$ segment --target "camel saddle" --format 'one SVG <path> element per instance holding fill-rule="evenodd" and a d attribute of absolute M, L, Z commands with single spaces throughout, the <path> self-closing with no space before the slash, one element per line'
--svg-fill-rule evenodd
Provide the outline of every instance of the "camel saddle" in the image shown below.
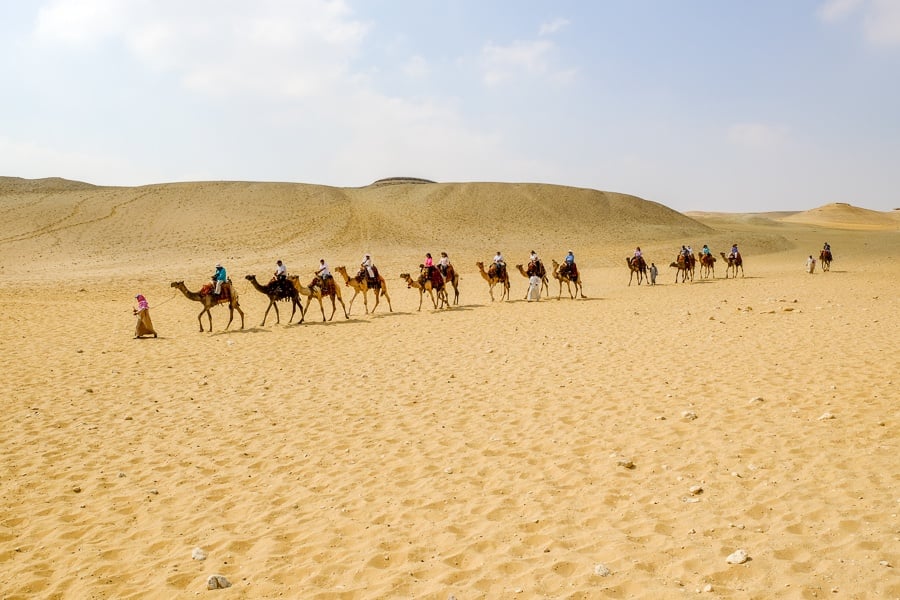
<path fill-rule="evenodd" d="M 356 282 L 361 282 L 365 279 L 369 289 L 381 289 L 380 281 L 378 269 L 373 264 L 372 269 L 375 277 L 368 277 L 368 273 L 365 268 L 361 268 L 356 277 Z"/>
<path fill-rule="evenodd" d="M 324 279 L 319 277 L 315 277 L 310 284 L 309 288 L 320 288 L 322 295 L 333 295 L 335 292 L 335 283 L 333 277 L 329 277 Z"/>
<path fill-rule="evenodd" d="M 560 275 L 565 278 L 569 279 L 571 281 L 576 281 L 578 278 L 578 274 L 577 267 L 575 263 L 564 263 L 560 268 Z"/>
<path fill-rule="evenodd" d="M 538 260 L 529 262 L 526 273 L 529 277 L 533 276 L 537 276 L 541 278 L 545 277 L 546 271 L 542 262 Z"/>
<path fill-rule="evenodd" d="M 827 250 L 822 250 L 820 254 L 820 258 L 823 260 L 831 261 L 833 260 L 831 251 Z"/>
<path fill-rule="evenodd" d="M 504 263 L 499 264 L 495 263 L 490 266 L 490 267 L 488 272 L 489 276 L 502 280 L 506 280 L 506 264 Z"/>
<path fill-rule="evenodd" d="M 444 277 L 436 267 L 432 267 L 431 270 L 430 280 L 432 285 L 432 288 L 436 290 L 442 288 L 444 284 Z M 420 284 L 424 284 L 424 283 L 428 277 L 428 268 L 423 268 L 420 278 Z"/>
<path fill-rule="evenodd" d="M 218 303 L 229 302 L 231 299 L 231 281 L 230 278 L 221 285 L 221 293 L 217 295 L 214 293 L 215 285 L 214 283 L 208 283 L 201 287 L 199 294 L 202 296 L 213 296 Z"/>

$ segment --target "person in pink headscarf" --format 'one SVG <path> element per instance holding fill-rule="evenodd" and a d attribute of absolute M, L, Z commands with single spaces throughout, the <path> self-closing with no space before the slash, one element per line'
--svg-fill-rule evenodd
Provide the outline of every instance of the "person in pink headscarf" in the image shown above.
<path fill-rule="evenodd" d="M 145 335 L 151 335 L 155 338 L 158 336 L 153 327 L 149 312 L 149 305 L 145 297 L 138 293 L 135 297 L 138 303 L 138 307 L 132 311 L 137 317 L 137 321 L 135 329 L 135 334 L 134 338 L 138 339 Z"/>

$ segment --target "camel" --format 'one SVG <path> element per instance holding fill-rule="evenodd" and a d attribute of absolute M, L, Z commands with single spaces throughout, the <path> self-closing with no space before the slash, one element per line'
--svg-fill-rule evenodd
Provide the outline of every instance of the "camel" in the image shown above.
<path fill-rule="evenodd" d="M 549 296 L 549 281 L 545 271 L 541 276 L 541 295 Z M 522 264 L 518 264 L 514 266 L 520 273 L 524 277 L 530 280 L 530 276 L 524 268 Z M 525 298 L 527 300 L 528 293 L 527 288 Z"/>
<path fill-rule="evenodd" d="M 356 277 L 350 278 L 345 266 L 338 266 L 334 270 L 341 274 L 344 280 L 345 285 L 354 289 L 354 295 L 351 299 L 347 312 L 348 318 L 351 310 L 353 302 L 358 295 L 362 292 L 366 315 L 368 312 L 367 296 L 369 289 L 367 278 L 363 277 L 358 278 Z M 380 296 L 384 295 L 388 303 L 390 312 L 392 312 L 392 308 L 390 298 L 387 292 L 386 282 L 379 273 L 378 280 L 381 289 L 374 289 L 375 301 L 372 312 L 374 313 L 380 301 Z"/>
<path fill-rule="evenodd" d="M 578 271 L 574 280 L 570 276 L 561 274 L 559 271 L 560 267 L 559 263 L 554 259 L 552 259 L 552 263 L 553 269 L 552 273 L 553 277 L 559 281 L 559 290 L 558 299 L 561 299 L 561 291 L 563 282 L 565 282 L 571 298 L 573 299 L 577 298 L 580 290 L 582 300 L 584 297 L 580 272 Z M 575 296 L 572 295 L 571 284 L 574 284 L 575 288 Z"/>
<path fill-rule="evenodd" d="M 414 288 L 418 290 L 420 295 L 419 312 L 421 309 L 422 303 L 425 292 L 429 294 L 435 309 L 439 309 L 437 299 L 440 302 L 440 309 L 445 306 L 449 307 L 449 300 L 446 288 L 446 283 L 441 279 L 440 287 L 434 287 L 435 280 L 427 277 L 424 268 L 418 280 L 414 280 L 409 273 L 401 273 L 400 278 L 406 281 L 409 288 Z M 434 296 L 436 291 L 437 301 Z"/>
<path fill-rule="evenodd" d="M 744 273 L 742 263 L 742 257 L 739 252 L 735 258 L 731 257 L 731 254 L 727 255 L 723 252 L 720 252 L 720 254 L 724 260 L 728 262 L 726 269 L 726 279 L 728 278 L 728 274 L 729 270 L 733 270 L 733 278 L 736 278 L 737 274 L 737 269 L 740 268 L 742 277 L 744 276 Z"/>
<path fill-rule="evenodd" d="M 629 287 L 636 273 L 638 277 L 638 285 L 641 285 L 643 279 L 647 278 L 647 266 L 645 261 L 636 257 L 626 257 L 626 261 L 630 270 Z"/>
<path fill-rule="evenodd" d="M 299 305 L 301 312 L 300 324 L 303 322 L 303 308 L 296 289 L 292 286 L 286 283 L 283 287 L 278 285 L 277 281 L 271 281 L 265 286 L 261 285 L 257 280 L 255 275 L 251 274 L 244 276 L 253 286 L 258 291 L 266 295 L 269 299 L 269 304 L 265 312 L 264 317 L 260 326 L 264 326 L 269 310 L 274 306 L 276 314 L 276 324 L 280 324 L 280 317 L 277 302 L 282 301 L 291 300 L 292 313 L 288 323 L 290 323 Z"/>
<path fill-rule="evenodd" d="M 700 253 L 699 256 L 701 278 L 709 278 L 711 273 L 713 279 L 715 279 L 715 275 L 714 271 L 716 258 L 710 254 L 706 254 Z M 704 277 L 704 270 L 706 274 Z"/>
<path fill-rule="evenodd" d="M 694 261 L 690 260 L 690 257 L 686 257 L 681 254 L 679 254 L 676 261 L 674 261 L 668 266 L 676 268 L 675 284 L 677 283 L 679 274 L 680 273 L 682 277 L 681 281 L 684 282 L 690 277 L 691 281 L 693 281 L 693 267 Z"/>
<path fill-rule="evenodd" d="M 496 268 L 492 266 L 489 273 L 484 270 L 484 263 L 479 261 L 476 264 L 482 277 L 489 283 L 489 290 L 492 302 L 495 300 L 493 290 L 498 283 L 501 284 L 501 296 L 500 300 L 509 299 L 510 284 L 507 272 L 497 273 Z"/>
<path fill-rule="evenodd" d="M 217 296 L 213 294 L 209 291 L 209 287 L 205 287 L 199 292 L 193 292 L 187 289 L 183 281 L 175 281 L 171 283 L 171 287 L 177 288 L 190 300 L 200 302 L 204 307 L 198 316 L 198 320 L 200 327 L 200 331 L 203 332 L 202 321 L 202 315 L 206 312 L 209 322 L 209 331 L 212 331 L 211 318 L 210 309 L 215 306 L 227 303 L 229 308 L 229 320 L 225 329 L 227 330 L 233 319 L 233 314 L 236 309 L 241 317 L 241 329 L 244 329 L 244 314 L 239 305 L 238 296 L 232 285 L 230 279 L 222 285 L 222 293 Z"/>
<path fill-rule="evenodd" d="M 833 259 L 831 252 L 824 249 L 820 251 L 820 256 L 819 258 L 821 266 L 823 272 L 830 270 L 830 266 Z"/>
<path fill-rule="evenodd" d="M 318 283 L 309 287 L 302 286 L 298 275 L 289 275 L 288 280 L 292 283 L 298 294 L 307 297 L 307 303 L 302 313 L 301 322 L 305 319 L 305 314 L 309 309 L 313 299 L 318 301 L 323 318 L 323 322 L 331 321 L 336 311 L 336 302 L 340 302 L 346 319 L 350 319 L 346 307 L 342 299 L 340 288 L 332 278 L 332 286 L 324 290 Z M 327 297 L 331 299 L 332 305 L 332 314 L 326 319 L 324 311 L 323 301 L 323 297 Z"/>
<path fill-rule="evenodd" d="M 444 281 L 452 287 L 454 291 L 454 297 L 453 304 L 458 306 L 459 289 L 458 291 L 459 275 L 455 270 L 452 264 L 448 264 L 446 268 L 446 274 L 444 274 Z"/>

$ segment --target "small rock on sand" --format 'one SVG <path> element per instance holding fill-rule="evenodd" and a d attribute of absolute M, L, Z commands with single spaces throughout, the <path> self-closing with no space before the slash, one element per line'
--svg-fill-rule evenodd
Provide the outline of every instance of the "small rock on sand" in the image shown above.
<path fill-rule="evenodd" d="M 210 575 L 207 581 L 207 590 L 224 589 L 230 587 L 232 585 L 228 579 L 224 576 L 220 575 Z"/>
<path fill-rule="evenodd" d="M 197 547 L 193 549 L 191 556 L 193 560 L 202 561 L 206 559 L 208 555 L 202 548 Z"/>
<path fill-rule="evenodd" d="M 749 556 L 746 550 L 742 549 L 738 549 L 727 557 L 726 560 L 729 564 L 743 564 L 749 560 Z"/>
<path fill-rule="evenodd" d="M 609 576 L 612 573 L 610 569 L 601 563 L 597 563 L 594 568 L 594 574 L 598 576 L 605 577 Z"/>

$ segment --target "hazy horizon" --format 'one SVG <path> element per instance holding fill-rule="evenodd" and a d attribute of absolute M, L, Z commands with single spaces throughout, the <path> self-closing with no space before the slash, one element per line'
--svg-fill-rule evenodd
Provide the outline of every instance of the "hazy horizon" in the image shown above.
<path fill-rule="evenodd" d="M 28 178 L 60 177 L 104 186 L 209 181 L 291 182 L 356 188 L 386 177 L 409 176 L 444 182 L 526 182 L 556 184 L 630 194 L 682 211 L 749 212 L 802 211 L 837 202 L 884 212 L 899 207 L 900 174 L 893 164 L 900 151 L 900 80 L 900 3 L 883 0 L 766 0 L 748 5 L 699 2 L 689 9 L 659 0 L 629 3 L 415 2 L 405 1 L 269 1 L 253 4 L 49 0 L 0 6 L 1 76 L 10 90 L 0 101 L 5 122 L 0 138 L 0 175 Z"/>

